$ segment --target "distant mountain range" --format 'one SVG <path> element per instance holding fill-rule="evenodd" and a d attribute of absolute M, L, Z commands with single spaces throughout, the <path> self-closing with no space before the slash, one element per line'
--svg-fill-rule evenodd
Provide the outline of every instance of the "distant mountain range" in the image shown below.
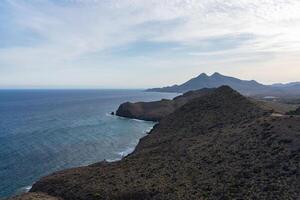
<path fill-rule="evenodd" d="M 216 88 L 225 85 L 229 86 L 243 94 L 248 96 L 261 95 L 270 96 L 268 95 L 275 96 L 296 95 L 300 95 L 300 82 L 296 82 L 285 84 L 281 84 L 265 85 L 258 82 L 254 80 L 247 81 L 249 80 L 241 80 L 237 78 L 225 76 L 217 72 L 210 76 L 206 75 L 208 74 L 203 73 L 196 77 L 191 79 L 188 81 L 180 85 L 176 85 L 159 88 L 153 88 L 145 90 L 151 92 L 170 92 L 183 93 L 188 91 L 201 89 L 204 88 Z"/>

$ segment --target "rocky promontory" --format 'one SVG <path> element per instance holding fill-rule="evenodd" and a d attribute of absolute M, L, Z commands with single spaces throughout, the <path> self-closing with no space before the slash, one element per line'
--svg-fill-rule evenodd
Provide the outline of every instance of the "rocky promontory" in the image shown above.
<path fill-rule="evenodd" d="M 215 89 L 199 89 L 201 90 L 190 91 L 183 94 L 171 100 L 165 99 L 159 100 L 161 101 L 147 102 L 139 102 L 135 103 L 127 102 L 120 105 L 116 112 L 117 117 L 118 116 L 130 118 L 143 120 L 150 121 L 159 121 L 164 117 L 171 113 L 191 100 L 195 98 L 202 97 L 200 96 L 206 95 L 214 90 Z"/>
<path fill-rule="evenodd" d="M 158 200 L 206 199 L 210 200 L 225 199 L 299 199 L 300 193 L 300 117 L 275 117 L 267 110 L 263 109 L 255 103 L 228 87 L 224 86 L 197 98 L 191 100 L 162 119 L 147 136 L 141 139 L 134 152 L 120 161 L 110 163 L 102 162 L 89 166 L 70 169 L 54 173 L 41 179 L 33 185 L 30 193 L 41 192 L 59 198 L 67 200 L 95 200 L 100 199 L 129 200 L 151 199 Z"/>

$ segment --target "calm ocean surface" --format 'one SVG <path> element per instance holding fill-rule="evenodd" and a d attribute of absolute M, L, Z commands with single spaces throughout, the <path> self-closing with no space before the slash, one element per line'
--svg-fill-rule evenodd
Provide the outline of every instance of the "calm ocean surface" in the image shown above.
<path fill-rule="evenodd" d="M 139 140 L 154 124 L 150 122 L 120 118 L 116 116 L 111 116 L 109 113 L 116 110 L 120 103 L 127 101 L 143 101 L 158 100 L 162 98 L 173 98 L 176 94 L 158 93 L 148 93 L 137 90 L 0 90 L 0 198 L 10 196 L 17 193 L 26 191 L 33 183 L 41 177 L 55 171 L 67 168 L 91 164 L 105 159 L 110 160 L 120 159 L 122 156 L 131 152 Z"/>

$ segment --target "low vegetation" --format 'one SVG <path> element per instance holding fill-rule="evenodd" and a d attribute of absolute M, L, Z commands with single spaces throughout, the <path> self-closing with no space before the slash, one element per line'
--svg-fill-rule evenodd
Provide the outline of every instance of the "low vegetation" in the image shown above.
<path fill-rule="evenodd" d="M 43 178 L 32 186 L 31 193 L 40 192 L 67 200 L 92 200 L 101 199 L 132 200 L 149 199 L 160 200 L 205 199 L 209 200 L 222 199 L 298 199 L 300 195 L 300 181 L 299 177 L 300 171 L 300 117 L 273 117 L 270 110 L 265 109 L 228 87 L 221 87 L 206 95 L 193 99 L 162 119 L 148 135 L 141 139 L 134 152 L 120 161 L 111 163 L 103 162 L 88 166 L 60 171 Z"/>

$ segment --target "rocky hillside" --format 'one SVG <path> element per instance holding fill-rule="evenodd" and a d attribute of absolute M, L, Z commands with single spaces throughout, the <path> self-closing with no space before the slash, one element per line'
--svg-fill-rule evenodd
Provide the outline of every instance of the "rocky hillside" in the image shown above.
<path fill-rule="evenodd" d="M 212 92 L 199 98 L 195 98 L 161 120 L 150 133 L 149 135 L 141 139 L 135 151 L 120 161 L 111 163 L 103 162 L 86 167 L 70 169 L 58 172 L 43 178 L 32 186 L 31 192 L 41 192 L 68 200 L 125 199 L 173 199 L 177 200 L 204 199 L 299 199 L 300 193 L 300 117 L 275 117 L 254 103 L 228 87 L 221 87 Z"/>
<path fill-rule="evenodd" d="M 292 115 L 300 115 L 300 107 L 296 109 L 296 110 L 288 112 L 287 114 Z"/>
<path fill-rule="evenodd" d="M 205 88 L 200 90 L 190 91 L 185 93 L 171 100 L 164 99 L 160 101 L 148 102 L 140 102 L 134 103 L 128 102 L 121 104 L 116 112 L 116 115 L 123 117 L 142 120 L 151 121 L 159 121 L 166 116 L 174 112 L 174 111 L 193 99 L 198 98 L 202 96 L 207 95 L 215 90 L 215 88 L 209 89 Z M 257 105 L 263 109 L 271 111 L 275 113 L 284 114 L 290 111 L 294 111 L 297 107 L 297 105 L 295 105 L 284 103 L 270 101 L 266 101 L 252 98 L 248 100 L 250 100 Z"/>
<path fill-rule="evenodd" d="M 192 99 L 200 97 L 209 93 L 213 91 L 215 89 L 200 89 L 202 90 L 191 91 L 177 97 L 176 97 L 172 100 L 170 100 L 164 99 L 160 101 L 148 102 L 142 102 L 132 103 L 128 102 L 121 104 L 116 112 L 116 115 L 123 117 L 138 119 L 150 121 L 159 121 L 164 117 L 169 114 L 173 112 L 177 109 L 185 104 Z"/>
<path fill-rule="evenodd" d="M 26 193 L 26 194 L 19 196 L 9 199 L 7 200 L 63 200 L 60 198 L 58 198 L 51 196 L 41 193 Z"/>

